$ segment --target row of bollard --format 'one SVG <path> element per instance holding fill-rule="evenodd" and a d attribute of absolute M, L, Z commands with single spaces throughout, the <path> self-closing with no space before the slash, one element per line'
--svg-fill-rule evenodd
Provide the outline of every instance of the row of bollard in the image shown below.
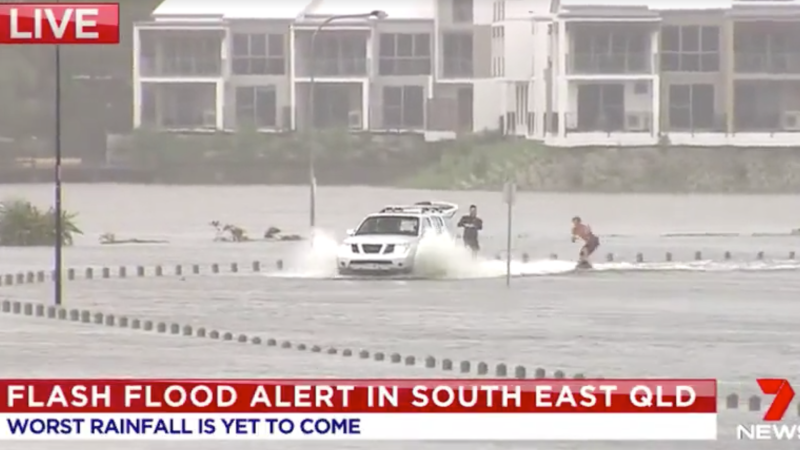
<path fill-rule="evenodd" d="M 673 262 L 673 252 L 665 252 L 662 262 Z M 637 253 L 635 256 L 635 262 L 642 263 L 647 261 L 643 253 Z M 604 259 L 608 262 L 613 262 L 619 259 L 612 253 L 607 253 Z M 701 251 L 696 251 L 694 254 L 694 261 L 704 261 L 704 256 Z M 767 259 L 765 252 L 761 251 L 756 254 L 755 259 L 759 261 Z M 723 255 L 723 260 L 728 261 L 733 259 L 733 254 L 727 250 Z M 796 251 L 790 251 L 787 256 L 786 260 L 796 260 Z M 530 254 L 526 253 L 522 253 L 522 261 L 526 263 L 530 261 Z M 560 255 L 553 253 L 548 256 L 553 260 L 558 260 Z M 496 255 L 496 259 L 503 259 L 501 254 Z"/>
<path fill-rule="evenodd" d="M 84 280 L 101 279 L 153 276 L 157 277 L 170 276 L 199 275 L 203 273 L 202 266 L 198 264 L 186 265 L 175 265 L 171 271 L 160 265 L 152 267 L 137 266 L 130 272 L 128 266 L 120 266 L 115 269 L 108 267 L 97 268 L 89 267 L 79 271 L 74 268 L 67 268 L 64 273 L 65 278 L 70 281 L 78 279 L 81 274 Z M 51 272 L 49 278 L 46 271 L 40 270 L 21 273 L 0 275 L 0 286 L 6 286 L 43 283 L 47 281 L 55 279 L 55 272 Z M 226 267 L 214 262 L 209 268 L 211 274 L 230 273 L 239 273 L 246 269 L 238 263 L 232 263 Z M 259 273 L 263 269 L 261 261 L 253 261 L 249 266 L 251 273 Z M 282 260 L 277 260 L 275 266 L 276 270 L 283 270 L 284 264 Z"/>
<path fill-rule="evenodd" d="M 377 362 L 387 361 L 393 364 L 402 364 L 415 367 L 418 363 L 428 369 L 440 369 L 445 372 L 455 372 L 485 376 L 490 376 L 490 366 L 485 361 L 474 364 L 470 361 L 464 360 L 457 364 L 450 358 L 438 359 L 432 355 L 419 359 L 412 355 L 404 356 L 398 353 L 371 352 L 365 349 L 355 351 L 348 348 L 340 350 L 334 347 L 324 348 L 318 345 L 309 345 L 271 338 L 266 339 L 256 336 L 251 336 L 187 325 L 154 321 L 76 309 L 68 309 L 36 303 L 4 300 L 0 304 L 0 311 L 3 313 L 99 325 L 190 337 L 202 338 L 255 345 L 263 345 L 289 350 L 308 351 L 312 353 L 356 357 L 363 360 L 371 359 Z M 499 363 L 494 368 L 491 375 L 498 378 L 512 377 L 518 379 L 530 378 L 526 366 L 516 365 L 511 372 L 507 364 Z M 764 407 L 762 398 L 757 395 L 752 395 L 746 398 L 746 410 L 751 411 L 762 411 Z M 724 397 L 724 409 L 735 410 L 740 408 L 742 400 L 738 394 L 732 393 Z M 531 375 L 535 379 L 548 379 L 548 372 L 543 368 L 536 368 Z M 565 371 L 557 370 L 551 374 L 553 379 L 567 379 Z M 573 379 L 585 379 L 584 374 L 575 374 Z M 800 403 L 796 407 L 797 415 L 800 416 Z"/>

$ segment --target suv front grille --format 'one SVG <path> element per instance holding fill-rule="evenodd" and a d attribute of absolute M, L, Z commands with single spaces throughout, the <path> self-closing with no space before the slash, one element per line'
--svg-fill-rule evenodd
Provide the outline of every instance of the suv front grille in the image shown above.
<path fill-rule="evenodd" d="M 362 249 L 364 253 L 373 254 L 375 254 L 380 253 L 382 246 L 381 244 L 362 244 Z"/>

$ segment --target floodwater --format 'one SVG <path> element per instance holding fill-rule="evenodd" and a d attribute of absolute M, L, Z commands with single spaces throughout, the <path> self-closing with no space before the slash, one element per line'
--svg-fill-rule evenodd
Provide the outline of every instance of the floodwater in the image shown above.
<path fill-rule="evenodd" d="M 506 208 L 497 192 L 434 192 L 362 188 L 319 188 L 318 221 L 325 240 L 312 251 L 308 242 L 226 244 L 213 242 L 212 219 L 241 226 L 257 238 L 269 225 L 307 236 L 308 192 L 299 187 L 179 187 L 104 185 L 66 185 L 65 208 L 76 211 L 85 233 L 64 255 L 68 267 L 198 264 L 263 261 L 266 273 L 113 280 L 72 281 L 65 285 L 68 305 L 159 320 L 163 319 L 316 344 L 508 364 L 601 376 L 715 377 L 722 380 L 722 392 L 755 393 L 757 376 L 793 377 L 800 373 L 800 306 L 800 261 L 788 260 L 789 251 L 800 250 L 800 236 L 789 236 L 789 230 L 800 227 L 800 210 L 792 196 L 680 196 L 520 194 L 513 210 L 513 275 L 509 289 L 503 278 L 505 263 L 493 259 L 506 245 Z M 0 329 L 9 336 L 0 347 L 2 361 L 14 361 L 3 376 L 116 375 L 180 376 L 200 366 L 207 376 L 291 376 L 318 370 L 341 376 L 413 376 L 404 368 L 327 360 L 325 355 L 304 355 L 314 361 L 276 359 L 288 372 L 262 367 L 261 357 L 215 349 L 218 344 L 195 346 L 163 336 L 145 336 L 71 324 L 38 322 L 3 317 Z M 485 260 L 467 263 L 457 250 L 433 255 L 451 265 L 432 279 L 398 280 L 341 279 L 332 274 L 329 252 L 346 229 L 354 227 L 362 216 L 385 205 L 425 200 L 444 200 L 477 205 L 486 225 L 483 240 Z M 677 449 L 679 444 L 368 444 L 279 444 L 282 449 L 306 448 L 625 449 Z M 603 239 L 596 260 L 597 271 L 578 274 L 570 272 L 578 246 L 569 242 L 569 219 L 580 214 Z M 0 273 L 51 268 L 51 249 L 0 249 Z M 52 201 L 49 185 L 0 186 L 0 198 L 24 197 L 46 207 Z M 48 284 L 0 288 L 2 298 L 48 301 L 52 294 Z M 107 231 L 121 238 L 166 239 L 165 245 L 99 246 L 98 237 Z M 735 423 L 757 422 L 763 413 L 721 412 L 720 433 L 729 439 Z M 218 449 L 220 444 L 133 443 L 119 448 L 176 449 Z M 736 448 L 736 442 L 680 444 L 680 448 Z M 40 446 L 26 443 L 24 448 L 72 449 L 77 447 L 54 443 Z M 225 449 L 256 449 L 256 444 L 224 444 Z M 273 269 L 277 259 L 287 262 L 283 271 Z M 642 253 L 646 262 L 636 263 L 636 253 Z M 605 262 L 606 253 L 614 253 L 614 262 Z M 48 358 L 48 352 L 58 352 L 60 359 Z"/>

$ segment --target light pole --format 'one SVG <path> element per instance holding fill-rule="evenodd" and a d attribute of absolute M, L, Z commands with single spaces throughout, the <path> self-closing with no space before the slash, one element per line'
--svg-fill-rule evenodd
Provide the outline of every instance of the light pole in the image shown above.
<path fill-rule="evenodd" d="M 387 13 L 381 10 L 375 10 L 368 13 L 357 14 L 335 15 L 327 18 L 317 26 L 312 35 L 310 47 L 311 54 L 310 61 L 308 106 L 310 138 L 309 159 L 309 166 L 310 224 L 312 233 L 316 226 L 316 183 L 315 168 L 316 148 L 317 143 L 314 133 L 316 129 L 315 102 L 315 85 L 316 67 L 317 63 L 316 58 L 316 43 L 318 35 L 326 26 L 335 21 L 346 20 L 373 19 L 377 19 L 381 20 L 387 18 Z"/>
<path fill-rule="evenodd" d="M 61 137 L 61 54 L 60 45 L 56 44 L 55 49 L 55 133 L 54 194 L 54 208 L 55 212 L 54 225 L 55 229 L 54 268 L 53 274 L 54 280 L 54 300 L 56 306 L 62 305 L 63 295 L 62 274 L 63 270 L 62 259 L 63 241 L 62 236 L 63 232 L 62 213 L 62 191 L 61 170 L 62 160 Z"/>

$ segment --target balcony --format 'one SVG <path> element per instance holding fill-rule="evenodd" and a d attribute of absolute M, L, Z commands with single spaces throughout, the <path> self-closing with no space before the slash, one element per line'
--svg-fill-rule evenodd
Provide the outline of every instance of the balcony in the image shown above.
<path fill-rule="evenodd" d="M 649 52 L 629 53 L 575 53 L 567 55 L 567 73 L 578 75 L 622 75 L 651 74 L 657 71 L 657 56 Z"/>
<path fill-rule="evenodd" d="M 212 56 L 204 57 L 188 55 L 179 57 L 165 58 L 150 58 L 142 57 L 139 62 L 139 75 L 143 77 L 169 77 L 173 78 L 192 77 L 203 77 L 216 78 L 222 76 L 225 63 L 223 59 L 218 56 Z"/>
<path fill-rule="evenodd" d="M 467 78 L 472 78 L 474 71 L 474 64 L 472 58 L 467 58 L 449 57 L 445 54 L 442 63 L 442 70 L 441 77 L 450 79 Z"/>
<path fill-rule="evenodd" d="M 342 57 L 324 58 L 317 57 L 309 60 L 296 59 L 296 77 L 303 77 L 340 77 L 344 78 L 367 77 L 372 63 L 372 59 L 365 57 L 354 57 L 346 58 Z"/>
<path fill-rule="evenodd" d="M 800 52 L 763 53 L 745 52 L 735 52 L 735 72 L 738 74 L 760 74 L 783 75 L 800 75 Z"/>

